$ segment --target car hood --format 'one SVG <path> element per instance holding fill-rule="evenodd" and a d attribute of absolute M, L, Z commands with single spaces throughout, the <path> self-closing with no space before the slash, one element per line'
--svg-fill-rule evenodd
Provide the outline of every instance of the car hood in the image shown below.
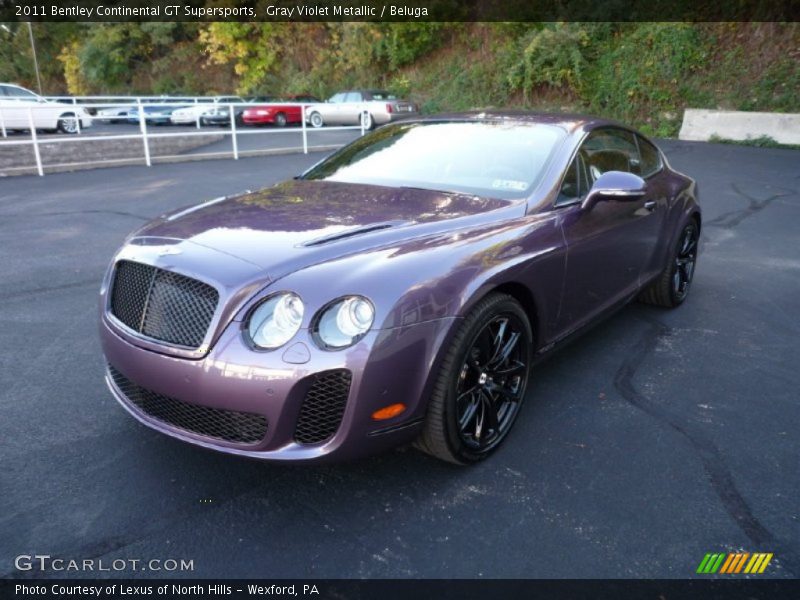
<path fill-rule="evenodd" d="M 411 188 L 399 188 L 321 181 L 295 180 L 254 192 L 217 200 L 165 215 L 136 232 L 136 237 L 158 237 L 185 240 L 231 255 L 255 265 L 273 281 L 290 272 L 322 262 L 369 249 L 462 227 L 471 227 L 523 215 L 525 200 L 506 200 Z"/>

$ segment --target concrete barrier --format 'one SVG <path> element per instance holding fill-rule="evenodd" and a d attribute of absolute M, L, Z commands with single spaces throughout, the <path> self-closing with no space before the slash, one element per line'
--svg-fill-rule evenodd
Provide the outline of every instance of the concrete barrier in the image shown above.
<path fill-rule="evenodd" d="M 40 139 L 39 146 L 43 165 L 46 172 L 59 172 L 106 166 L 115 166 L 144 163 L 142 139 L 122 139 L 96 140 L 84 142 L 77 138 L 73 141 L 55 143 L 49 142 L 45 137 Z M 173 157 L 223 140 L 224 136 L 220 134 L 210 134 L 206 136 L 196 136 L 153 138 L 149 139 L 150 152 L 153 160 L 162 157 Z M 37 171 L 33 146 L 25 145 L 15 145 L 3 146 L 0 141 L 0 176 L 33 174 Z"/>
<path fill-rule="evenodd" d="M 724 111 L 701 109 L 686 109 L 679 135 L 680 140 L 707 141 L 714 137 L 731 140 L 742 141 L 766 136 L 781 144 L 800 145 L 800 113 L 780 113 Z"/>

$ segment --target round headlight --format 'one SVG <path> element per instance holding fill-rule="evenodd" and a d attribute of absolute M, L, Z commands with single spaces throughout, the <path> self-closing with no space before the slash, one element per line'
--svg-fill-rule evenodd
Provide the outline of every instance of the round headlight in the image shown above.
<path fill-rule="evenodd" d="M 326 349 L 338 349 L 347 347 L 355 343 L 368 332 L 374 321 L 374 308 L 370 301 L 360 296 L 350 296 L 339 300 L 326 307 L 318 319 L 315 330 L 316 335 Z"/>
<path fill-rule="evenodd" d="M 259 305 L 252 313 L 249 319 L 247 328 L 250 339 L 257 347 L 265 349 L 274 349 L 281 346 L 290 340 L 299 330 L 304 314 L 304 306 L 300 297 L 292 293 L 284 293 L 270 297 Z"/>

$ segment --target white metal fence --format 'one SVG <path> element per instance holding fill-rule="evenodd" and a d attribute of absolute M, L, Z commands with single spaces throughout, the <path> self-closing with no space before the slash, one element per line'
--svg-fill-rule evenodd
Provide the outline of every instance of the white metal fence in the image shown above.
<path fill-rule="evenodd" d="M 42 177 L 45 172 L 40 148 L 42 144 L 55 144 L 80 142 L 91 143 L 99 141 L 140 139 L 142 143 L 142 157 L 147 167 L 152 165 L 151 140 L 163 138 L 182 138 L 200 136 L 230 136 L 231 142 L 230 156 L 237 161 L 240 157 L 239 138 L 246 135 L 279 135 L 299 132 L 302 137 L 302 153 L 309 153 L 309 128 L 305 118 L 307 109 L 312 104 L 279 101 L 259 103 L 247 102 L 229 102 L 211 103 L 208 98 L 194 97 L 159 97 L 156 103 L 145 97 L 108 97 L 50 97 L 62 101 L 37 104 L 26 104 L 15 107 L 8 105 L 0 106 L 0 149 L 11 146 L 32 146 L 37 173 Z M 278 107 L 300 108 L 300 128 L 284 127 L 241 127 L 237 125 L 235 113 L 237 107 L 254 109 L 265 107 L 274 109 Z M 195 108 L 194 124 L 196 131 L 154 131 L 155 117 L 147 114 L 145 108 L 175 106 Z M 92 135 L 87 128 L 97 122 L 111 123 L 117 121 L 125 121 L 139 126 L 137 133 L 105 134 Z M 48 115 L 59 112 L 74 132 L 70 134 L 41 136 L 36 130 L 53 129 L 56 121 L 41 124 L 47 119 L 40 116 L 47 111 Z M 203 127 L 203 122 L 209 110 L 227 108 L 229 122 L 226 127 Z M 364 120 L 360 120 L 360 124 L 351 126 L 327 126 L 312 131 L 360 130 L 362 136 L 366 132 Z M 91 110 L 100 111 L 105 108 L 127 108 L 124 115 L 92 115 L 85 111 Z M 29 138 L 17 139 L 9 136 L 9 130 L 22 130 L 30 133 Z M 89 161 L 100 164 L 119 161 L 111 160 Z M 19 120 L 22 112 L 25 116 L 24 121 Z"/>

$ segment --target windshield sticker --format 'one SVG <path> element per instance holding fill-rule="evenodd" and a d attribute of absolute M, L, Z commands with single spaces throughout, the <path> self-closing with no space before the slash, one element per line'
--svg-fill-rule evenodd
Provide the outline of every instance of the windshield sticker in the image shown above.
<path fill-rule="evenodd" d="M 529 185 L 523 181 L 511 180 L 499 179 L 495 179 L 492 183 L 492 187 L 496 189 L 516 190 L 519 191 L 525 190 Z"/>

